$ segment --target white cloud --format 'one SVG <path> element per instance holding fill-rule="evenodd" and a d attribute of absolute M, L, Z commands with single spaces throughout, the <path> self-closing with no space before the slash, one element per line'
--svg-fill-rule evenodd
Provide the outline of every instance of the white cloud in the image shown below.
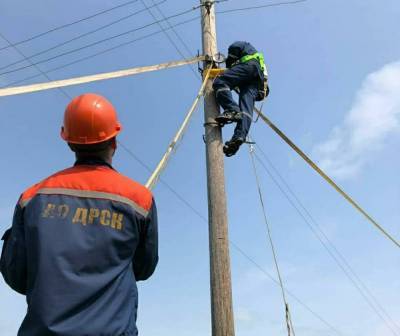
<path fill-rule="evenodd" d="M 386 65 L 375 72 L 368 75 L 364 81 L 354 100 L 353 105 L 346 115 L 344 121 L 333 129 L 327 140 L 314 148 L 315 155 L 323 169 L 335 176 L 341 178 L 351 177 L 358 173 L 364 164 L 372 158 L 373 153 L 382 148 L 388 136 L 400 132 L 400 61 Z"/>

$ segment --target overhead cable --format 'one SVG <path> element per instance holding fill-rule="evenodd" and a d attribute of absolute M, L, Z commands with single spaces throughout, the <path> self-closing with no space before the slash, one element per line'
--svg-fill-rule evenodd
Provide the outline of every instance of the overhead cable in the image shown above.
<path fill-rule="evenodd" d="M 34 65 L 45 63 L 52 60 L 74 53 L 94 46 L 102 43 L 110 41 L 115 39 L 132 33 L 155 25 L 166 20 L 182 16 L 192 12 L 195 8 L 190 8 L 192 9 L 185 10 L 169 16 L 164 19 L 158 20 L 142 26 L 105 38 L 91 43 L 59 54 L 53 56 L 33 63 L 30 65 L 23 66 L 18 68 L 2 72 L 0 75 L 8 74 L 22 70 L 33 66 Z"/>
<path fill-rule="evenodd" d="M 152 33 L 148 34 L 142 36 L 128 41 L 114 46 L 95 53 L 78 59 L 73 61 L 56 67 L 48 70 L 43 73 L 47 74 L 70 66 L 93 58 L 106 53 L 142 40 L 146 39 L 159 34 L 163 32 L 163 30 L 159 30 Z M 12 82 L 8 84 L 8 86 L 22 83 L 22 82 L 39 77 L 41 75 L 34 75 L 32 76 L 26 77 Z M 173 25 L 172 27 L 177 27 L 197 20 L 201 17 L 198 16 L 178 23 Z M 167 28 L 167 30 L 171 28 Z"/>
<path fill-rule="evenodd" d="M 159 13 L 166 21 L 169 27 L 175 34 L 179 38 L 180 38 L 175 29 L 171 25 L 169 21 L 163 13 L 159 7 L 155 0 L 152 0 L 153 5 L 151 6 L 147 6 L 146 2 L 144 0 L 140 0 L 141 2 L 153 19 L 157 21 L 157 17 L 155 16 L 151 10 L 152 7 L 155 7 Z M 171 37 L 167 31 L 160 22 L 158 25 L 163 32 L 166 37 L 173 46 L 178 53 L 182 58 L 186 58 L 186 57 L 175 42 Z M 196 78 L 198 78 L 198 73 L 193 69 L 191 65 L 188 65 L 190 69 Z M 181 38 L 181 43 L 185 44 L 185 43 Z M 190 52 L 188 56 L 192 56 Z"/>
<path fill-rule="evenodd" d="M 147 7 L 136 11 L 130 14 L 106 24 L 101 26 L 97 28 L 81 34 L 75 37 L 54 45 L 46 49 L 42 50 L 38 52 L 25 57 L 25 59 L 19 60 L 0 67 L 0 70 L 2 70 L 10 67 L 24 62 L 26 58 L 31 59 L 44 54 L 75 41 L 100 31 L 109 27 L 141 13 L 147 10 Z M 154 7 L 167 1 L 168 0 L 163 0 L 155 4 L 150 7 Z"/>
<path fill-rule="evenodd" d="M 208 69 L 205 73 L 204 79 L 199 91 L 184 120 L 177 132 L 168 146 L 166 151 L 156 168 L 146 183 L 145 186 L 150 189 L 154 189 L 153 188 L 163 170 L 166 166 L 170 157 L 172 154 L 178 143 L 182 137 L 197 106 L 200 99 L 204 92 L 205 87 L 210 75 L 210 70 Z"/>
<path fill-rule="evenodd" d="M 337 335 L 343 335 L 343 333 L 334 326 L 327 321 L 321 316 L 313 310 L 300 299 L 293 293 L 285 287 L 286 293 L 291 297 L 298 303 L 326 326 Z M 258 269 L 273 282 L 278 286 L 280 286 L 279 281 L 267 271 L 259 264 L 252 258 L 247 255 L 237 244 L 230 240 L 231 245 L 243 256 Z"/>
<path fill-rule="evenodd" d="M 158 31 L 154 32 L 130 41 L 119 44 L 115 46 L 85 57 L 79 59 L 60 66 L 58 66 L 47 71 L 44 73 L 47 73 L 61 69 L 80 62 L 101 55 L 105 53 L 119 48 L 137 41 L 153 36 L 163 32 L 163 29 Z M 104 42 L 104 40 L 101 40 L 94 43 L 84 47 L 75 49 L 67 52 L 61 55 L 57 55 L 54 57 L 56 58 L 90 47 L 93 45 L 98 44 Z M 167 30 L 172 29 L 172 28 L 192 22 L 196 20 L 201 17 L 196 17 L 173 25 L 169 28 L 164 29 Z M 30 76 L 13 82 L 10 84 L 17 84 L 37 77 L 39 76 Z M 219 14 L 223 14 L 228 13 L 232 11 L 242 10 L 246 10 L 246 8 L 230 10 L 219 12 Z M 164 16 L 163 20 L 159 20 L 158 22 L 161 22 L 165 20 L 166 22 L 173 17 L 175 17 L 175 15 L 167 17 Z M 265 5 L 265 7 L 283 5 L 287 3 L 276 3 L 274 4 Z M 41 61 L 41 63 L 49 61 L 55 58 L 53 58 Z M 197 6 L 187 11 L 190 11 L 199 8 L 199 6 Z M 12 72 L 22 70 L 21 68 L 12 70 Z M 300 3 L 307 0 L 301 0 Z M 247 9 L 256 9 L 252 7 Z M 114 36 L 109 39 L 115 38 Z M 178 15 L 184 15 L 179 13 Z M 23 67 L 24 70 L 27 67 Z M 223 1 L 217 1 L 220 2 L 225 2 Z M 286 4 L 291 4 L 291 2 Z"/>
<path fill-rule="evenodd" d="M 259 9 L 270 7 L 281 6 L 288 5 L 292 5 L 303 2 L 305 2 L 308 0 L 297 0 L 293 1 L 289 1 L 272 3 L 265 5 L 254 6 L 248 7 L 239 8 L 226 10 L 218 11 L 215 13 L 219 14 L 223 14 L 237 12 L 250 10 Z"/>
<path fill-rule="evenodd" d="M 400 330 L 398 325 L 364 283 L 354 270 L 341 252 L 337 248 L 311 214 L 309 210 L 305 207 L 298 197 L 269 159 L 259 145 L 256 145 L 258 150 L 271 167 L 281 182 L 279 182 L 261 159 L 257 153 L 253 154 L 261 166 L 266 172 L 279 190 L 303 220 L 313 234 L 325 249 L 330 256 L 365 301 L 392 333 L 392 334 L 397 336 Z M 286 190 L 284 189 L 281 183 L 285 186 Z M 292 197 L 285 191 L 288 191 Z M 392 325 L 387 322 L 390 321 Z"/>
<path fill-rule="evenodd" d="M 276 271 L 278 276 L 279 284 L 281 289 L 282 297 L 285 309 L 285 315 L 287 331 L 289 336 L 295 336 L 295 332 L 294 330 L 291 316 L 288 302 L 286 296 L 280 269 L 278 263 L 276 250 L 273 242 L 272 237 L 271 230 L 269 222 L 267 218 L 265 206 L 263 196 L 261 189 L 261 185 L 258 174 L 254 158 L 254 149 L 253 145 L 249 145 L 250 156 L 257 186 L 258 193 L 263 215 L 264 220 L 267 230 L 270 245 L 272 252 L 274 262 Z"/>
<path fill-rule="evenodd" d="M 318 320 L 327 327 L 338 336 L 343 336 L 343 333 L 325 319 L 315 311 L 307 305 L 304 301 L 297 297 L 294 293 L 290 291 L 285 287 L 286 293 L 305 309 Z M 189 202 L 187 201 L 187 197 L 183 196 L 178 192 L 169 184 L 161 177 L 159 178 L 160 183 L 165 187 L 172 193 L 190 210 L 199 218 L 204 222 L 208 223 L 207 218 L 197 209 Z M 238 244 L 231 240 L 229 240 L 231 246 L 236 250 L 253 265 L 273 282 L 280 287 L 279 281 L 267 271 L 243 250 Z M 152 174 L 152 170 L 148 164 L 147 164 L 141 159 L 125 145 L 118 141 L 118 143 L 126 152 L 130 156 L 137 162 L 146 170 Z"/>
<path fill-rule="evenodd" d="M 112 11 L 116 9 L 124 7 L 137 2 L 139 0 L 132 0 L 134 1 L 129 1 L 121 4 L 102 11 L 96 13 L 78 20 L 65 24 L 59 26 L 48 30 L 44 32 L 35 35 L 29 38 L 22 40 L 19 41 L 7 46 L 0 48 L 0 51 L 8 48 L 17 46 L 24 43 L 28 42 L 51 33 L 65 28 L 76 24 L 93 18 Z"/>
<path fill-rule="evenodd" d="M 166 19 L 166 22 L 169 28 L 172 29 L 173 32 L 184 47 L 186 50 L 189 56 L 193 56 L 193 54 L 188 45 L 178 32 L 166 17 L 166 16 L 158 5 L 157 4 L 156 8 L 163 18 Z M 152 0 L 153 3 L 156 1 Z"/>
<path fill-rule="evenodd" d="M 87 83 L 109 79 L 117 78 L 135 75 L 142 73 L 155 71 L 196 63 L 205 59 L 203 56 L 196 57 L 186 60 L 175 61 L 154 65 L 127 69 L 111 72 L 79 77 L 69 79 L 59 80 L 43 83 L 34 84 L 23 86 L 6 88 L 0 89 L 0 97 L 40 91 L 57 88 Z"/>
<path fill-rule="evenodd" d="M 298 147 L 294 143 L 274 124 L 262 113 L 259 109 L 255 108 L 256 112 L 265 123 L 279 136 L 313 169 L 327 182 L 342 196 L 357 210 L 370 222 L 387 238 L 393 242 L 396 246 L 400 248 L 400 243 L 393 237 L 376 221 L 342 189 L 320 168 Z"/>
<path fill-rule="evenodd" d="M 50 81 L 52 79 L 37 66 L 34 66 L 35 69 L 42 75 Z M 13 46 L 13 49 L 19 54 L 23 57 L 29 62 L 24 53 L 21 51 L 15 46 Z M 61 88 L 59 88 L 59 90 L 63 95 L 69 99 L 70 97 L 66 91 Z M 11 41 L 7 39 L 4 35 L 0 33 L 0 35 L 11 47 Z"/>
<path fill-rule="evenodd" d="M 299 298 L 293 293 L 286 288 L 285 289 L 287 293 L 291 297 L 312 315 L 323 324 L 327 327 L 333 332 L 339 336 L 343 336 L 343 333 L 331 324 L 315 311 L 307 305 L 304 301 Z M 183 196 L 178 192 L 161 177 L 160 176 L 159 182 L 163 185 L 172 193 L 189 209 L 200 218 L 203 222 L 208 223 L 207 218 L 197 209 L 193 205 L 187 201 L 187 198 Z M 260 271 L 266 276 L 274 283 L 279 286 L 279 281 L 267 271 L 251 257 L 237 244 L 231 240 L 229 240 L 231 246 L 236 250 Z M 146 170 L 151 173 L 152 171 L 150 167 L 127 147 L 118 142 L 125 151 Z"/>

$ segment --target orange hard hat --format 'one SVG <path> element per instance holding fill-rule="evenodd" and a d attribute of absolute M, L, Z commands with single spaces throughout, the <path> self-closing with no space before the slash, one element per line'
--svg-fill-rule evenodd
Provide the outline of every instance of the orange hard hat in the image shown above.
<path fill-rule="evenodd" d="M 106 99 L 98 94 L 88 93 L 75 97 L 68 105 L 64 114 L 64 122 L 61 131 L 61 137 L 69 143 L 78 144 L 96 144 L 110 139 L 116 136 L 121 130 L 121 125 L 117 119 L 117 114 L 112 104 Z"/>

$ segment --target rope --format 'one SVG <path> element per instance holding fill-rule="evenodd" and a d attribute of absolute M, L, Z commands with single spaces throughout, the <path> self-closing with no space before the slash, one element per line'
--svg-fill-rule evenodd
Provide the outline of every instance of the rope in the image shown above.
<path fill-rule="evenodd" d="M 204 55 L 185 60 L 175 61 L 154 65 L 128 69 L 105 73 L 72 78 L 71 79 L 59 80 L 23 86 L 0 89 L 0 96 L 8 96 L 26 93 L 34 92 L 63 87 L 87 83 L 109 79 L 117 78 L 135 75 L 142 73 L 155 71 L 196 63 L 205 59 Z"/>
<path fill-rule="evenodd" d="M 300 156 L 327 182 L 342 196 L 357 210 L 383 234 L 389 239 L 398 247 L 400 248 L 400 243 L 394 238 L 376 221 L 342 189 L 320 168 L 298 147 L 294 143 L 274 124 L 262 113 L 259 109 L 255 108 L 256 112 L 265 123 L 287 143 L 296 153 Z"/>
<path fill-rule="evenodd" d="M 286 287 L 286 293 L 312 315 L 337 335 L 342 336 L 344 334 L 327 321 L 315 311 L 308 306 L 307 304 L 288 289 Z M 160 182 L 181 202 L 190 210 L 200 219 L 207 224 L 208 220 L 203 214 L 190 203 L 188 202 L 186 197 L 177 192 L 173 187 L 160 177 Z M 279 286 L 279 282 L 267 271 L 251 257 L 241 248 L 233 240 L 229 240 L 231 246 L 250 263 L 268 278 L 275 284 Z M 147 171 L 151 172 L 150 167 L 144 162 L 133 152 L 127 147 L 123 144 L 119 143 L 124 150 Z"/>
<path fill-rule="evenodd" d="M 275 266 L 278 277 L 279 283 L 281 289 L 283 301 L 285 308 L 285 314 L 286 324 L 288 336 L 295 335 L 288 303 L 286 297 L 284 286 L 280 270 L 277 259 L 277 256 L 274 244 L 272 238 L 270 226 L 266 215 L 266 211 L 260 184 L 259 175 L 258 175 L 254 158 L 254 147 L 251 145 L 249 145 L 250 151 L 250 155 L 257 186 L 259 197 L 260 202 L 262 209 L 264 219 L 267 229 L 268 236 L 273 256 Z"/>
<path fill-rule="evenodd" d="M 396 323 L 361 279 L 354 270 L 344 256 L 338 249 L 327 235 L 295 193 L 276 168 L 262 149 L 258 145 L 257 148 L 279 179 L 279 181 L 272 172 L 256 153 L 254 155 L 256 159 L 286 199 L 303 220 L 316 238 L 321 244 L 334 261 L 368 305 L 382 321 L 393 334 L 399 336 L 396 330 L 400 330 Z M 390 320 L 393 326 L 393 327 L 387 322 Z"/>
<path fill-rule="evenodd" d="M 184 132 L 185 131 L 192 116 L 197 106 L 201 96 L 203 95 L 206 84 L 209 78 L 210 73 L 210 69 L 208 69 L 204 78 L 203 82 L 197 95 L 183 122 L 176 134 L 169 145 L 165 153 L 158 164 L 156 168 L 146 183 L 146 188 L 153 189 L 160 175 L 164 169 L 177 144 L 182 137 Z"/>

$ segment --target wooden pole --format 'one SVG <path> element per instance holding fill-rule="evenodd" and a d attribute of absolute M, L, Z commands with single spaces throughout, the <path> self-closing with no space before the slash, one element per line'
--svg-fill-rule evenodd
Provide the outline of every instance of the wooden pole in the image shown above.
<path fill-rule="evenodd" d="M 221 128 L 215 124 L 215 118 L 219 113 L 219 108 L 216 102 L 212 86 L 212 80 L 208 80 L 206 85 L 204 102 L 205 124 L 206 157 L 207 171 L 208 199 L 209 227 L 210 269 L 211 302 L 212 318 L 212 336 L 234 336 L 234 324 L 232 302 L 231 273 L 230 268 L 229 245 L 224 172 L 224 161 L 222 149 L 222 143 Z M 200 0 L 201 4 L 203 55 L 212 56 L 218 52 L 216 39 L 215 16 L 214 2 L 210 1 Z M 208 67 L 212 64 L 212 60 L 204 61 L 204 68 Z"/>

